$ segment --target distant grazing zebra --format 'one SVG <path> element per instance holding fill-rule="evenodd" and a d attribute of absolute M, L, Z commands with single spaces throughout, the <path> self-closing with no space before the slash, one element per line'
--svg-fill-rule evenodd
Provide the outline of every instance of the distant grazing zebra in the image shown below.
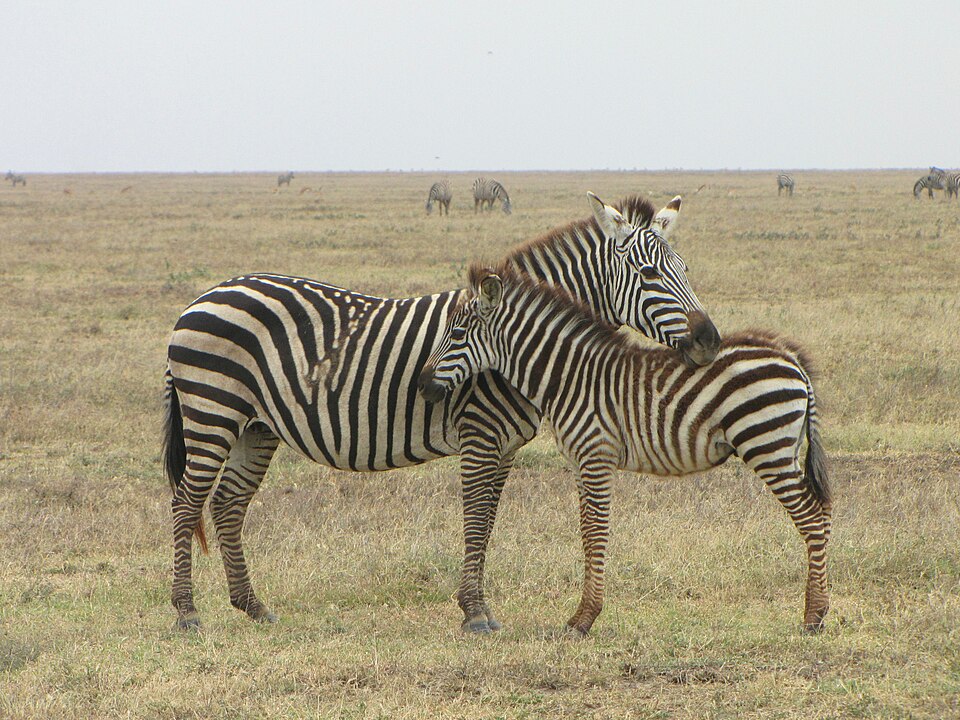
<path fill-rule="evenodd" d="M 791 197 L 794 191 L 794 180 L 789 174 L 781 173 L 777 176 L 778 192 L 778 196 L 780 196 L 782 191 L 786 190 Z"/>
<path fill-rule="evenodd" d="M 930 198 L 934 198 L 933 190 L 945 190 L 945 174 L 930 173 L 917 180 L 913 188 L 913 195 L 918 199 L 925 188 Z"/>
<path fill-rule="evenodd" d="M 19 184 L 26 185 L 27 183 L 25 176 L 15 174 L 11 171 L 8 171 L 5 177 L 5 179 L 11 182 L 14 188 Z"/>
<path fill-rule="evenodd" d="M 536 435 L 542 415 L 499 375 L 487 372 L 464 385 L 442 406 L 428 405 L 418 392 L 418 376 L 464 292 L 459 290 L 403 299 L 376 298 L 308 279 L 255 273 L 229 280 L 204 293 L 180 315 L 170 339 L 165 377 L 164 470 L 173 491 L 174 574 L 172 599 L 181 629 L 200 625 L 192 593 L 192 533 L 204 544 L 200 513 L 208 497 L 227 577 L 231 603 L 257 621 L 277 619 L 254 594 L 243 552 L 241 532 L 247 510 L 281 441 L 313 460 L 335 468 L 368 471 L 408 466 L 459 453 L 462 476 L 465 555 L 458 599 L 467 629 L 481 633 L 499 627 L 483 596 L 485 555 L 500 495 L 517 450 Z M 658 213 L 647 200 L 633 195 L 614 209 L 591 197 L 593 216 L 554 230 L 513 250 L 504 260 L 521 273 L 528 273 L 569 293 L 613 323 L 630 325 L 695 364 L 709 364 L 719 347 L 719 335 L 687 281 L 685 263 L 663 238 L 681 206 L 677 197 Z"/>
<path fill-rule="evenodd" d="M 433 203 L 437 201 L 439 208 L 439 214 L 442 216 L 445 210 L 449 216 L 449 206 L 452 199 L 452 193 L 446 179 L 433 184 L 429 190 L 428 199 L 426 203 L 426 209 L 427 213 L 431 213 L 433 208 Z"/>
<path fill-rule="evenodd" d="M 292 179 L 294 179 L 294 174 L 292 171 L 284 174 L 279 175 L 277 178 L 277 187 L 279 188 L 280 186 L 285 184 L 289 187 Z"/>
<path fill-rule="evenodd" d="M 948 199 L 955 196 L 960 200 L 960 172 L 952 172 L 946 174 L 945 187 Z"/>
<path fill-rule="evenodd" d="M 742 333 L 724 340 L 713 363 L 695 368 L 667 350 L 641 348 L 564 294 L 517 274 L 506 264 L 493 271 L 474 264 L 469 274 L 470 293 L 454 314 L 421 376 L 421 391 L 429 401 L 439 401 L 468 378 L 486 370 L 495 370 L 545 415 L 561 453 L 579 469 L 580 524 L 586 564 L 582 600 L 567 626 L 585 635 L 602 609 L 612 481 L 616 468 L 663 476 L 680 476 L 716 467 L 735 454 L 761 477 L 787 511 L 806 544 L 808 559 L 804 630 L 819 632 L 829 607 L 826 579 L 826 548 L 831 526 L 831 502 L 814 394 L 804 353 L 795 343 L 766 332 Z M 804 471 L 797 459 L 805 434 L 809 438 Z"/>
<path fill-rule="evenodd" d="M 502 184 L 495 180 L 488 180 L 482 177 L 478 177 L 474 182 L 473 187 L 473 191 L 475 202 L 475 212 L 484 210 L 485 206 L 492 210 L 494 202 L 499 199 L 502 203 L 502 209 L 505 214 L 510 214 L 512 210 L 509 197 L 505 189 Z"/>

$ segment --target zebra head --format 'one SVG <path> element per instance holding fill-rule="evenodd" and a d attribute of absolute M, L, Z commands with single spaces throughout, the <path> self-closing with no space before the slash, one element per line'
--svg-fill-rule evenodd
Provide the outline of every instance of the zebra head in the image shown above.
<path fill-rule="evenodd" d="M 720 335 L 692 289 L 686 276 L 687 265 L 666 240 L 672 230 L 681 204 L 679 195 L 657 214 L 648 227 L 638 227 L 632 224 L 616 209 L 606 204 L 592 193 L 588 193 L 595 218 L 601 231 L 612 245 L 611 281 L 615 305 L 613 309 L 618 323 L 638 329 L 651 339 L 677 350 L 689 366 L 708 365 L 715 357 L 720 347 Z"/>
<path fill-rule="evenodd" d="M 431 355 L 419 377 L 419 390 L 424 399 L 431 403 L 437 402 L 468 378 L 497 366 L 496 345 L 489 330 L 489 321 L 499 306 L 503 295 L 503 282 L 498 275 L 490 273 L 480 280 L 472 298 L 461 304 L 451 317 L 443 338 Z"/>

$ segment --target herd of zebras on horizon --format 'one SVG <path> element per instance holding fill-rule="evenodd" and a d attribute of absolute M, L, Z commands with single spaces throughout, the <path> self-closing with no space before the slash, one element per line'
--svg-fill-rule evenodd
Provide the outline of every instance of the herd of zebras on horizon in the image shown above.
<path fill-rule="evenodd" d="M 919 198 L 925 189 L 930 198 L 934 198 L 934 190 L 944 191 L 946 199 L 957 197 L 960 201 L 960 171 L 947 171 L 931 165 L 927 174 L 918 179 L 913 186 L 913 196 Z M 501 209 L 507 215 L 513 211 L 507 190 L 500 182 L 479 177 L 473 182 L 474 212 L 481 212 L 485 209 L 492 210 L 495 202 L 501 202 Z M 430 187 L 426 204 L 426 212 L 431 213 L 435 203 L 439 209 L 439 215 L 449 214 L 452 193 L 448 180 L 440 180 Z M 781 172 L 776 177 L 778 197 L 784 192 L 789 196 L 794 195 L 795 181 L 791 175 Z M 26 186 L 27 181 L 25 176 L 8 170 L 4 178 L 15 188 L 19 185 Z M 289 187 L 295 176 L 294 172 L 290 171 L 277 176 L 277 189 L 285 185 Z"/>
<path fill-rule="evenodd" d="M 960 201 L 960 172 L 954 171 L 946 171 L 935 166 L 931 166 L 928 173 L 916 181 L 913 190 L 914 197 L 919 199 L 925 188 L 931 200 L 934 196 L 934 190 L 944 191 L 946 200 L 956 196 Z"/>
<path fill-rule="evenodd" d="M 312 461 L 343 470 L 380 472 L 459 454 L 464 550 L 458 597 L 464 631 L 486 633 L 501 627 L 484 592 L 485 560 L 501 494 L 519 449 L 534 438 L 545 420 L 553 429 L 560 452 L 576 467 L 585 572 L 580 606 L 566 624 L 575 633 L 586 634 L 602 609 L 613 477 L 617 468 L 664 476 L 679 476 L 715 467 L 735 455 L 761 478 L 789 515 L 807 550 L 804 630 L 819 632 L 829 607 L 826 570 L 831 521 L 831 499 L 808 360 L 799 346 L 770 332 L 722 337 L 688 281 L 686 264 L 669 241 L 682 207 L 679 195 L 660 209 L 636 194 L 610 206 L 589 193 L 592 214 L 516 246 L 491 267 L 473 266 L 463 287 L 414 298 L 379 298 L 312 279 L 265 273 L 243 275 L 221 283 L 192 302 L 179 317 L 169 343 L 164 381 L 164 468 L 172 493 L 174 563 L 171 599 L 180 629 L 200 627 L 192 580 L 193 537 L 206 549 L 203 509 L 208 504 L 225 570 L 231 604 L 258 622 L 278 619 L 255 593 L 243 551 L 242 530 L 249 507 L 281 441 Z M 659 349 L 640 349 L 616 330 L 626 325 L 661 345 Z M 510 200 L 478 179 L 475 203 Z M 805 461 L 799 459 L 804 437 L 808 443 Z"/>

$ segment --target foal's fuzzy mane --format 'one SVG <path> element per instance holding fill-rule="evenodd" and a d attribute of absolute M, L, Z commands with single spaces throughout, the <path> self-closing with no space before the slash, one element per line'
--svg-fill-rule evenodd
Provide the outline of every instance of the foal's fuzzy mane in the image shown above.
<path fill-rule="evenodd" d="M 504 295 L 518 293 L 531 303 L 538 303 L 540 312 L 560 315 L 564 321 L 563 325 L 571 332 L 581 333 L 602 344 L 608 344 L 624 351 L 628 351 L 635 348 L 633 342 L 615 326 L 610 324 L 594 313 L 589 306 L 573 298 L 563 290 L 553 286 L 541 283 L 527 275 L 514 270 L 508 259 L 493 268 L 479 262 L 472 263 L 468 271 L 468 279 L 470 298 L 475 297 L 479 289 L 480 282 L 491 273 L 497 274 L 503 282 Z M 672 349 L 664 348 L 666 353 L 674 353 Z"/>
<path fill-rule="evenodd" d="M 602 235 L 596 219 L 592 216 L 574 221 L 552 229 L 546 233 L 536 238 L 521 244 L 510 251 L 505 260 L 509 261 L 537 251 L 567 242 L 568 238 L 577 236 L 589 229 L 596 235 Z M 633 194 L 624 198 L 614 206 L 627 220 L 632 226 L 648 227 L 656 214 L 656 208 L 649 200 L 637 194 Z"/>

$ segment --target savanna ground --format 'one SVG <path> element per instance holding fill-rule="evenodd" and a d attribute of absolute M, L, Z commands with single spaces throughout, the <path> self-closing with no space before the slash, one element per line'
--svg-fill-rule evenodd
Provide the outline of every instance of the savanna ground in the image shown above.
<path fill-rule="evenodd" d="M 960 692 L 960 204 L 911 197 L 917 172 L 796 173 L 797 195 L 777 198 L 774 173 L 633 173 L 499 174 L 514 199 L 514 215 L 473 215 L 469 174 L 450 175 L 454 198 L 450 217 L 426 216 L 423 205 L 434 174 L 299 174 L 291 187 L 274 194 L 275 175 L 31 176 L 26 188 L 0 187 L 0 717 L 325 718 L 702 718 L 959 717 Z M 309 276 L 375 294 L 407 296 L 461 286 L 465 265 L 588 213 L 587 189 L 609 200 L 638 191 L 662 205 L 676 192 L 686 196 L 675 237 L 699 296 L 721 330 L 774 327 L 804 342 L 820 367 L 817 386 L 836 499 L 830 558 L 832 609 L 822 636 L 800 635 L 805 558 L 800 538 L 770 493 L 736 460 L 704 476 L 662 480 L 623 475 L 616 481 L 607 604 L 589 639 L 576 642 L 558 631 L 580 598 L 581 566 L 574 478 L 544 436 L 525 448 L 505 492 L 488 562 L 488 592 L 506 627 L 492 637 L 463 636 L 454 599 L 461 557 L 458 469 L 454 459 L 383 474 L 346 474 L 312 464 L 282 448 L 250 513 L 245 536 L 255 584 L 282 621 L 258 626 L 230 607 L 217 552 L 194 565 L 203 632 L 184 634 L 171 629 L 169 491 L 159 463 L 160 399 L 166 340 L 179 312 L 204 289 L 237 273 L 266 270 Z"/>

